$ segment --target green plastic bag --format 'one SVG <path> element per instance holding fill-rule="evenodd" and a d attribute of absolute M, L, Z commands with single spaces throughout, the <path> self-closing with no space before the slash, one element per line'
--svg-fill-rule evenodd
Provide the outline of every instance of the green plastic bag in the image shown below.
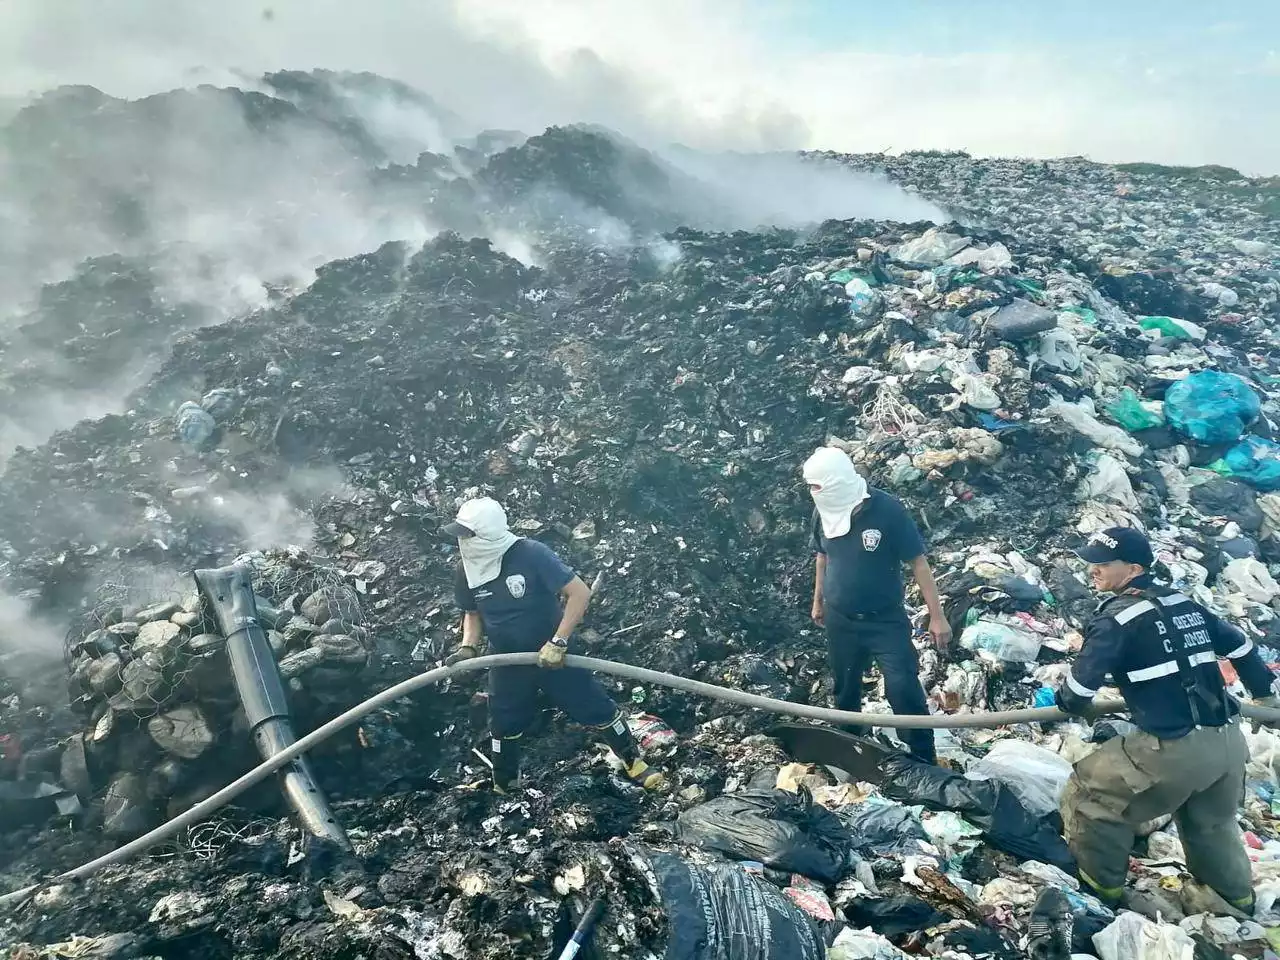
<path fill-rule="evenodd" d="M 1125 387 L 1115 402 L 1106 407 L 1108 414 L 1118 423 L 1131 433 L 1162 425 L 1163 421 L 1159 416 L 1142 406 L 1138 397 L 1132 389 Z"/>
<path fill-rule="evenodd" d="M 1162 316 L 1149 316 L 1138 319 L 1143 330 L 1159 330 L 1164 336 L 1184 340 L 1194 339 L 1190 332 L 1173 318 Z"/>
<path fill-rule="evenodd" d="M 846 284 L 857 276 L 853 271 L 846 268 L 837 271 L 831 274 L 827 277 L 827 281 L 835 283 Z"/>

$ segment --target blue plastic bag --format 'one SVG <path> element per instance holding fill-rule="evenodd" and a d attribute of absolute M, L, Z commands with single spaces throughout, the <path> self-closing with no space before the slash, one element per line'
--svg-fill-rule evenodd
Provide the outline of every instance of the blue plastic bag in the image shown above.
<path fill-rule="evenodd" d="M 1262 491 L 1280 490 L 1280 443 L 1247 434 L 1218 461 L 1211 465 L 1211 469 L 1240 480 Z"/>
<path fill-rule="evenodd" d="M 1193 374 L 1171 386 L 1166 393 L 1164 409 L 1168 423 L 1175 429 L 1192 439 L 1208 444 L 1227 443 L 1239 439 L 1260 414 L 1260 399 L 1247 382 L 1237 376 L 1207 369 Z"/>

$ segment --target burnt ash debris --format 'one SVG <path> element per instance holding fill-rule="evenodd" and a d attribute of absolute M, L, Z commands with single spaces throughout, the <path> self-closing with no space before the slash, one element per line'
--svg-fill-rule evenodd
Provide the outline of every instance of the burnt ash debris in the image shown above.
<path fill-rule="evenodd" d="M 81 265 L 6 336 L 0 379 L 8 397 L 137 377 L 124 413 L 87 420 L 10 456 L 0 486 L 0 567 L 6 590 L 46 618 L 73 611 L 62 664 L 39 669 L 17 646 L 0 661 L 4 782 L 48 787 L 0 830 L 4 890 L 79 864 L 191 804 L 255 763 L 216 633 L 188 573 L 240 557 L 250 564 L 299 730 L 310 729 L 373 692 L 439 662 L 458 637 L 450 589 L 453 551 L 434 531 L 460 500 L 482 491 L 503 500 L 518 532 L 544 540 L 600 587 L 576 650 L 799 702 L 826 702 L 825 641 L 807 618 L 812 571 L 800 461 L 824 442 L 843 443 L 873 480 L 907 502 L 925 530 L 957 640 L 945 654 L 922 653 L 921 673 L 938 711 L 1025 707 L 1061 677 L 1093 604 L 1071 551 L 1087 534 L 1117 522 L 1140 522 L 1156 542 L 1162 575 L 1227 613 L 1276 654 L 1280 504 L 1270 472 L 1280 271 L 1276 183 L 1213 172 L 920 154 L 821 158 L 887 177 L 952 212 L 952 224 L 831 221 L 810 228 L 720 232 L 694 181 L 619 138 L 591 128 L 555 128 L 535 137 L 498 133 L 407 163 L 347 111 L 336 91 L 379 89 L 376 78 L 276 73 L 271 96 L 203 88 L 132 106 L 80 88 L 36 104 L 4 133 L 10 138 L 80 123 L 129 143 L 167 110 L 233 106 L 266 141 L 299 123 L 342 146 L 377 212 L 418 204 L 450 230 L 423 244 L 396 242 L 322 265 L 302 293 L 279 287 L 259 308 L 209 326 L 209 311 L 159 294 L 165 247 L 142 243 Z M 356 848 L 354 860 L 305 841 L 270 785 L 156 853 L 78 884 L 48 888 L 0 923 L 17 956 L 554 957 L 598 893 L 608 906 L 582 956 L 738 957 L 718 940 L 761 903 L 815 957 L 897 956 L 896 949 L 1019 957 L 1038 891 L 1063 887 L 1075 913 L 1076 949 L 1106 958 L 1134 921 L 1092 941 L 1114 918 L 1052 867 L 1005 853 L 956 810 L 795 763 L 767 733 L 774 718 L 604 679 L 665 759 L 673 790 L 654 799 L 627 782 L 586 735 L 548 713 L 528 749 L 527 791 L 507 799 L 487 792 L 475 679 L 399 702 L 313 753 L 314 770 Z M 939 737 L 945 764 L 1004 784 L 1008 804 L 1051 818 L 1065 769 L 1110 728 L 1067 724 Z M 732 837 L 698 850 L 680 841 L 680 814 L 735 794 L 775 811 L 760 831 L 846 860 L 838 881 L 736 862 Z M 1209 369 L 1239 377 L 1259 401 L 1244 441 L 1197 442 L 1165 400 L 1170 384 Z M 1245 813 L 1258 853 L 1261 920 L 1272 910 L 1274 738 L 1257 732 Z M 1158 865 L 1177 856 L 1176 834 L 1153 827 L 1138 883 L 1170 911 L 1186 873 Z M 1257 930 L 1202 923 L 1177 932 L 1207 944 L 1254 943 Z M 523 237 L 530 266 L 479 237 L 500 227 Z M 67 149 L 68 180 L 86 159 Z"/>

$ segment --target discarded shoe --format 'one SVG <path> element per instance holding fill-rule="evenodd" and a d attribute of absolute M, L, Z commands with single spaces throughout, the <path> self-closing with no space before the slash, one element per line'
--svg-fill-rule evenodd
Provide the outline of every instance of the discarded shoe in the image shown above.
<path fill-rule="evenodd" d="M 1028 927 L 1027 955 L 1035 960 L 1071 960 L 1073 918 L 1070 902 L 1062 891 L 1054 887 L 1047 887 L 1040 895 L 1031 912 Z"/>

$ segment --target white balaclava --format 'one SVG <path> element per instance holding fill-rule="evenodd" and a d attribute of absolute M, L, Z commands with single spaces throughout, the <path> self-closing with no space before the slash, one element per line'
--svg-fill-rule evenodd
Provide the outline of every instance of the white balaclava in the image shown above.
<path fill-rule="evenodd" d="M 851 527 L 853 509 L 869 497 L 867 483 L 858 473 L 848 455 L 835 447 L 821 447 L 803 464 L 803 475 L 820 516 L 824 535 L 829 539 L 846 535 Z"/>
<path fill-rule="evenodd" d="M 500 573 L 503 556 L 519 538 L 510 531 L 507 516 L 502 506 L 495 500 L 485 497 L 470 500 L 462 504 L 454 524 L 472 532 L 472 536 L 460 536 L 458 542 L 468 586 L 475 588 L 496 579 Z"/>

